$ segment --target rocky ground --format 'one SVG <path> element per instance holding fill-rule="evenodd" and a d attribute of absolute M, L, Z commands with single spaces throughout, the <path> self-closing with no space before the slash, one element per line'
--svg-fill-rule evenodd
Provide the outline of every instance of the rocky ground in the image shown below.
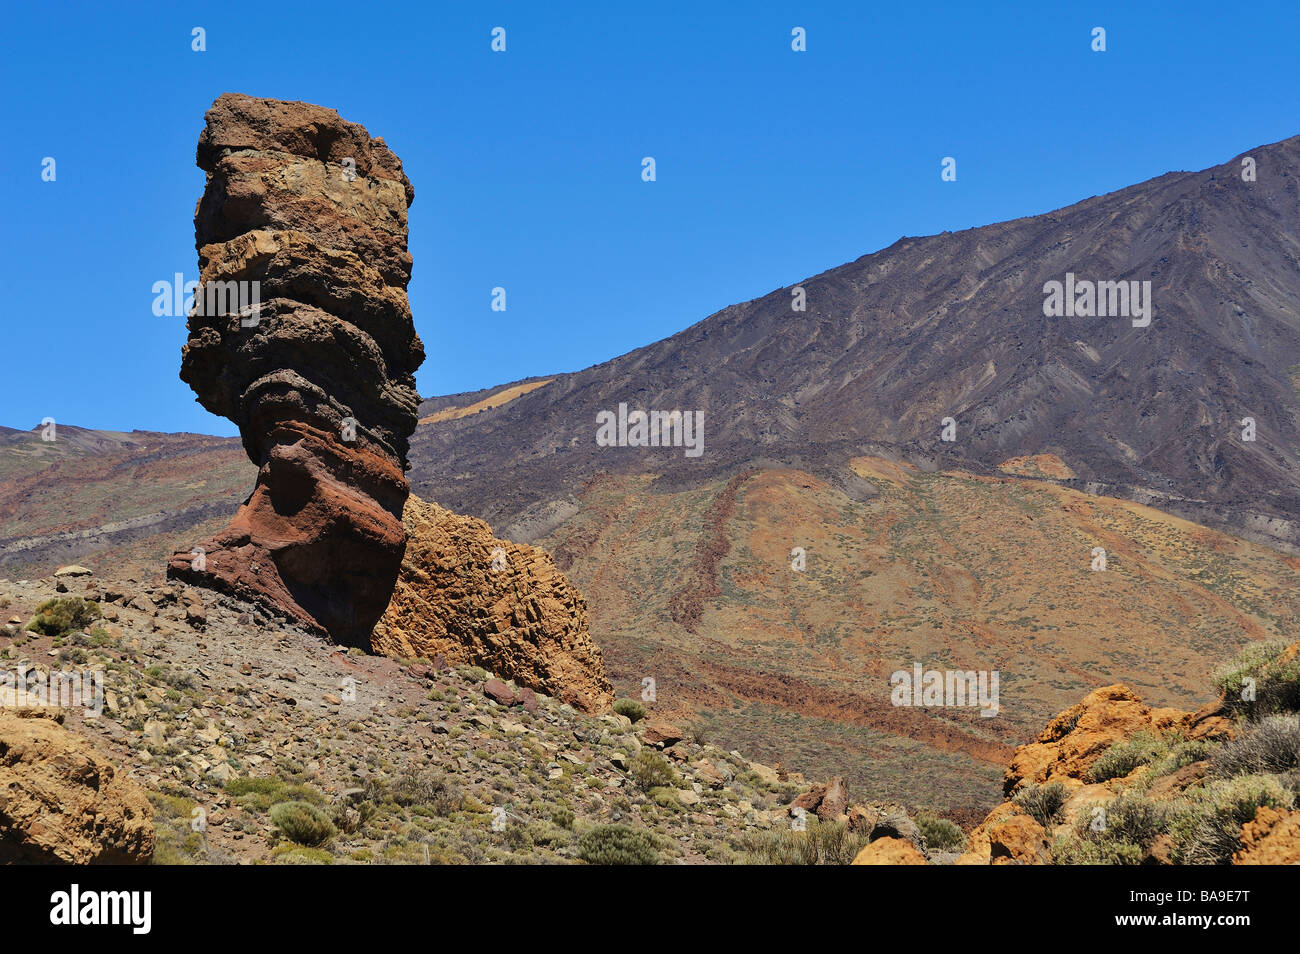
<path fill-rule="evenodd" d="M 968 833 L 951 821 L 888 804 L 854 805 L 842 776 L 818 784 L 725 750 L 626 700 L 594 715 L 496 677 L 474 665 L 376 656 L 335 646 L 252 605 L 180 584 L 116 583 L 74 566 L 49 579 L 0 582 L 0 802 L 0 861 L 152 861 L 156 863 L 496 863 L 1059 864 L 1300 863 L 1300 644 L 1259 643 L 1219 672 L 1220 699 L 1194 713 L 1148 706 L 1127 686 L 1102 687 L 1054 718 L 1033 742 L 1017 749 L 1003 778 L 1008 799 Z M 96 715 L 90 699 L 33 707 L 40 674 L 54 670 L 102 672 L 102 711 Z M 52 599 L 89 613 L 59 620 L 48 608 Z"/>
<path fill-rule="evenodd" d="M 247 604 L 180 584 L 117 583 L 67 575 L 35 581 L 0 581 L 0 655 L 4 670 L 103 667 L 104 711 L 98 718 L 78 706 L 63 709 L 64 728 L 84 738 L 149 795 L 157 833 L 153 861 L 164 863 L 460 863 L 600 861 L 600 826 L 625 825 L 647 836 L 637 849 L 660 861 L 687 864 L 740 861 L 789 835 L 792 803 L 801 795 L 814 829 L 826 789 L 720 749 L 650 716 L 635 723 L 611 711 L 591 716 L 543 695 L 518 690 L 473 666 L 443 667 L 442 660 L 398 660 L 345 651 Z M 44 602 L 62 596 L 96 601 L 104 616 L 60 637 L 24 629 Z M 834 846 L 849 859 L 881 819 L 901 815 L 888 805 L 854 809 L 858 833 Z M 276 805 L 303 802 L 325 831 L 303 835 L 275 821 Z M 846 791 L 826 810 L 841 816 L 848 808 Z"/>

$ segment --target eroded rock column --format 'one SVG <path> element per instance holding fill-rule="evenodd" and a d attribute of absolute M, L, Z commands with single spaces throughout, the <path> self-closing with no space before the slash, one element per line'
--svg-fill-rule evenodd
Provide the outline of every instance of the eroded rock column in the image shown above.
<path fill-rule="evenodd" d="M 401 517 L 409 490 L 405 475 L 408 439 L 416 424 L 418 401 L 414 373 L 425 357 L 405 294 L 413 263 L 407 248 L 407 211 L 414 193 L 397 157 L 363 128 L 322 107 L 224 93 L 208 110 L 196 157 L 208 180 L 194 218 L 201 279 L 180 372 L 205 408 L 236 423 L 250 459 L 260 468 L 254 490 L 229 527 L 210 540 L 173 555 L 167 575 L 268 605 L 349 645 L 368 647 L 371 630 L 390 600 L 407 540 Z"/>

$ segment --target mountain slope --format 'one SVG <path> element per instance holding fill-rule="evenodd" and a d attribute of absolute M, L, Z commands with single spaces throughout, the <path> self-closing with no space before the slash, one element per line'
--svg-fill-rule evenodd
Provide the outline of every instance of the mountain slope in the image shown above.
<path fill-rule="evenodd" d="M 1257 163 L 1258 181 L 1242 182 L 1239 158 L 1202 172 L 1170 174 L 1048 214 L 927 238 L 910 238 L 802 282 L 808 310 L 794 312 L 789 288 L 723 310 L 671 337 L 581 372 L 560 375 L 495 407 L 491 397 L 521 384 L 427 402 L 412 450 L 415 491 L 526 537 L 547 528 L 578 482 L 602 470 L 662 474 L 667 481 L 691 483 L 763 459 L 804 466 L 831 478 L 856 454 L 879 448 L 922 464 L 989 472 L 1008 457 L 1054 452 L 1076 473 L 1072 486 L 1156 503 L 1173 512 L 1292 548 L 1300 538 L 1300 136 L 1249 152 Z M 622 403 L 630 408 L 704 411 L 707 449 L 701 459 L 686 458 L 681 450 L 597 447 L 596 415 Z M 1150 280 L 1155 318 L 1143 329 L 1126 318 L 1045 317 L 1043 286 L 1069 274 L 1093 281 Z M 940 441 L 941 420 L 956 419 L 956 441 Z M 1257 440 L 1241 440 L 1243 417 L 1256 420 Z M 445 411 L 477 403 L 478 412 L 455 417 Z"/>

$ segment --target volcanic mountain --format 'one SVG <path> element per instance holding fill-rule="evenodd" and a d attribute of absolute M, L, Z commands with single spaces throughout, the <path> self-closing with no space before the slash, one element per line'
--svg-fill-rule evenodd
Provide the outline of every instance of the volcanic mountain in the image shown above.
<path fill-rule="evenodd" d="M 1006 459 L 1051 452 L 1068 465 L 1076 489 L 1135 499 L 1243 535 L 1295 548 L 1300 537 L 1300 137 L 1293 137 L 1199 172 L 1170 174 L 1051 213 L 953 233 L 899 240 L 890 247 L 743 304 L 731 306 L 669 338 L 588 369 L 425 402 L 411 456 L 415 491 L 488 520 L 508 533 L 542 534 L 566 511 L 577 484 L 599 472 L 656 473 L 668 485 L 694 484 L 760 462 L 798 464 L 833 480 L 844 480 L 848 460 L 869 450 L 932 470 L 953 467 L 990 474 Z M 699 459 L 665 449 L 597 446 L 596 414 L 632 409 L 703 411 L 707 449 Z M 1149 281 L 1154 308 L 1147 327 L 1125 317 L 1045 316 L 1046 283 Z M 1254 441 L 1242 440 L 1244 417 L 1254 419 Z M 955 441 L 941 440 L 945 418 L 953 418 Z M 1243 181 L 1244 158 L 1253 159 L 1255 180 Z M 794 310 L 801 290 L 806 311 Z"/>
<path fill-rule="evenodd" d="M 543 545 L 588 598 L 594 632 L 617 688 L 635 694 L 653 686 L 656 706 L 736 746 L 815 774 L 846 773 L 860 790 L 955 807 L 988 800 L 1010 746 L 1029 738 L 1040 721 L 1090 688 L 1126 681 L 1160 704 L 1190 705 L 1216 659 L 1242 643 L 1296 632 L 1300 497 L 1300 136 L 1195 173 L 1173 173 L 1045 215 L 895 243 L 886 249 L 717 313 L 669 338 L 577 373 L 550 375 L 424 401 L 410 456 L 414 492 L 489 521 L 505 536 Z M 923 667 L 1000 672 L 1001 718 L 981 718 L 975 711 L 891 706 L 890 674 Z M 703 454 L 678 446 L 612 446 L 597 434 L 601 420 L 677 410 L 703 417 Z M 1123 282 L 1149 289 L 1150 322 L 1140 314 L 1045 308 L 1053 284 Z"/>

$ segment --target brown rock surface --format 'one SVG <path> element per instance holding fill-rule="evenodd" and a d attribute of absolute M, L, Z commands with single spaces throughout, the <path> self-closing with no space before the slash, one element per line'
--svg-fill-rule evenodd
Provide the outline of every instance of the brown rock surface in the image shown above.
<path fill-rule="evenodd" d="M 1255 818 L 1242 826 L 1242 848 L 1233 856 L 1233 863 L 1240 865 L 1289 865 L 1300 864 L 1300 811 L 1282 811 L 1265 806 L 1258 808 Z"/>
<path fill-rule="evenodd" d="M 1006 802 L 993 809 L 985 819 L 969 836 L 967 851 L 956 859 L 955 865 L 984 865 L 996 863 L 1040 863 L 1046 860 L 1046 834 L 1042 826 L 1013 803 Z"/>
<path fill-rule="evenodd" d="M 89 742 L 68 730 L 47 713 L 10 711 L 0 713 L 0 863 L 130 864 L 144 862 L 152 856 L 154 844 L 153 810 L 142 789 L 112 766 Z"/>
<path fill-rule="evenodd" d="M 845 780 L 842 776 L 835 776 L 827 784 L 824 794 L 816 808 L 819 819 L 823 821 L 834 821 L 845 815 L 848 809 L 848 792 Z"/>
<path fill-rule="evenodd" d="M 173 555 L 167 575 L 268 605 L 349 645 L 366 646 L 371 628 L 387 606 L 403 555 L 402 507 L 409 491 L 403 469 L 419 400 L 413 374 L 425 355 L 413 325 L 406 293 L 412 262 L 407 246 L 407 210 L 414 193 L 395 154 L 360 127 L 319 106 L 223 94 L 208 112 L 196 157 L 208 180 L 194 219 L 202 285 L 189 320 L 181 374 L 205 408 L 238 424 L 247 454 L 259 470 L 255 488 L 228 528 L 206 544 L 201 564 L 187 550 Z M 261 304 L 240 309 L 207 290 L 243 282 L 244 298 Z"/>
<path fill-rule="evenodd" d="M 901 839 L 884 837 L 870 843 L 857 854 L 851 864 L 856 865 L 927 865 L 925 857 L 911 842 Z"/>
<path fill-rule="evenodd" d="M 610 705 L 614 696 L 598 649 L 587 630 L 586 601 L 555 567 L 549 555 L 536 547 L 497 539 L 484 521 L 454 513 L 413 496 L 407 502 L 403 518 L 409 540 L 392 601 L 372 634 L 372 648 L 384 655 L 433 658 L 439 652 L 452 664 L 471 663 L 590 712 Z"/>
<path fill-rule="evenodd" d="M 1094 690 L 1079 703 L 1063 711 L 1050 722 L 1034 742 L 1018 747 L 1004 775 L 1004 791 L 1009 797 L 1026 785 L 1067 778 L 1082 780 L 1090 766 L 1111 746 L 1142 730 L 1156 734 L 1176 728 L 1192 729 L 1193 715 L 1176 709 L 1147 707 L 1129 686 L 1113 685 Z"/>

